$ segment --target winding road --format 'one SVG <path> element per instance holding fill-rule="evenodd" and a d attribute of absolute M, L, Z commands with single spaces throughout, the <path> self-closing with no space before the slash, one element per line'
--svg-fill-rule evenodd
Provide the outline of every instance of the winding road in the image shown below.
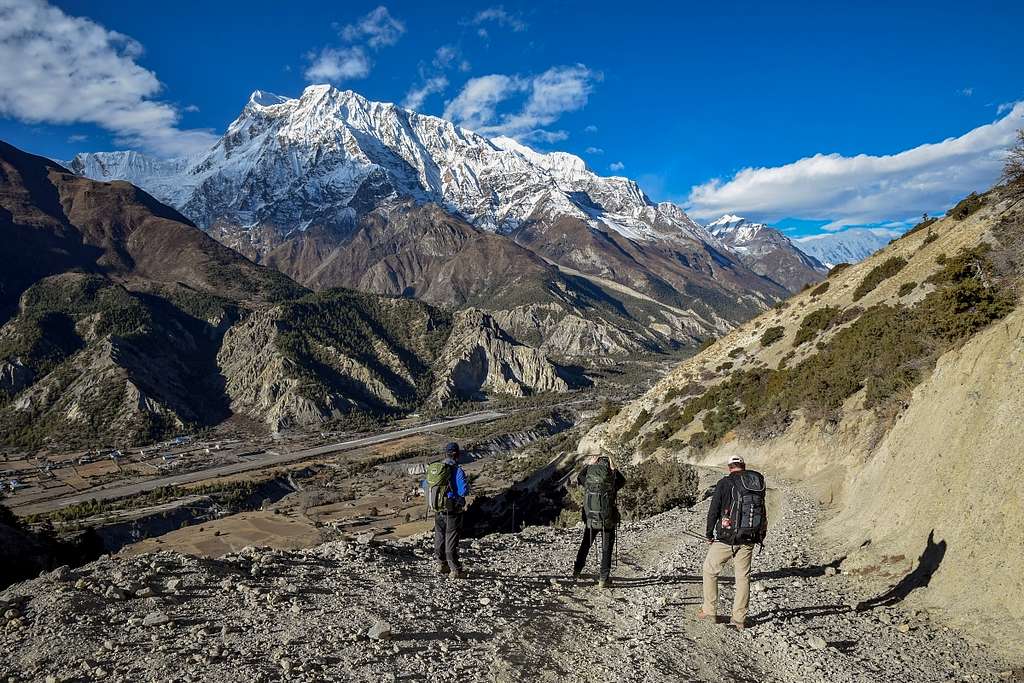
<path fill-rule="evenodd" d="M 21 516 L 49 512 L 94 499 L 100 501 L 120 498 L 147 492 L 161 487 L 193 483 L 209 479 L 277 466 L 320 456 L 393 441 L 417 434 L 495 420 L 507 415 L 497 411 L 483 411 L 446 420 L 434 422 L 330 444 L 277 454 L 270 454 L 265 457 L 167 476 L 101 489 L 95 489 L 43 501 L 33 502 L 19 507 L 15 501 L 10 501 L 11 508 Z"/>

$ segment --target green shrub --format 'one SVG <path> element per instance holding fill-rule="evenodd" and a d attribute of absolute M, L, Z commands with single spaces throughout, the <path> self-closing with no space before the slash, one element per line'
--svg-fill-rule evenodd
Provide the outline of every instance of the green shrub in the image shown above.
<path fill-rule="evenodd" d="M 784 327 L 778 326 L 767 328 L 760 338 L 760 343 L 762 347 L 767 347 L 775 343 L 783 338 L 785 331 Z"/>
<path fill-rule="evenodd" d="M 601 424 L 609 421 L 619 413 L 621 409 L 621 404 L 614 403 L 605 399 L 602 403 L 601 409 L 596 419 L 596 424 Z"/>
<path fill-rule="evenodd" d="M 980 209 L 984 203 L 983 197 L 973 192 L 963 199 L 947 212 L 947 215 L 957 220 L 962 220 L 968 217 Z"/>
<path fill-rule="evenodd" d="M 907 260 L 901 257 L 891 257 L 871 270 L 864 278 L 855 290 L 853 294 L 853 301 L 859 300 L 872 291 L 883 281 L 895 275 L 907 265 Z"/>
<path fill-rule="evenodd" d="M 681 387 L 673 387 L 668 390 L 664 398 L 664 402 L 668 403 L 680 397 L 697 396 L 705 392 L 705 387 L 701 384 L 694 382 L 689 382 Z"/>
<path fill-rule="evenodd" d="M 932 243 L 938 239 L 938 234 L 929 232 L 926 236 L 922 243 L 922 247 Z"/>
<path fill-rule="evenodd" d="M 826 306 L 818 309 L 805 316 L 795 335 L 793 345 L 794 347 L 799 346 L 817 336 L 819 333 L 827 330 L 834 326 L 841 316 L 841 312 L 839 308 Z"/>
<path fill-rule="evenodd" d="M 912 281 L 903 284 L 898 291 L 898 296 L 902 298 L 903 297 L 909 294 L 916 289 L 917 283 Z"/>
<path fill-rule="evenodd" d="M 846 270 L 851 267 L 851 263 L 847 263 L 839 263 L 832 267 L 827 275 L 827 278 L 831 278 L 836 275 Z"/>
<path fill-rule="evenodd" d="M 692 466 L 674 461 L 661 462 L 655 459 L 649 459 L 638 465 L 624 468 L 623 473 L 626 480 L 625 486 L 619 492 L 617 501 L 623 518 L 631 520 L 642 520 L 678 507 L 690 507 L 696 503 L 699 483 L 696 471 Z"/>
<path fill-rule="evenodd" d="M 742 347 L 736 347 L 729 351 L 728 356 L 734 359 L 742 355 L 746 350 Z"/>
<path fill-rule="evenodd" d="M 917 224 L 901 236 L 901 238 L 915 234 L 920 231 L 927 229 L 932 225 L 938 221 L 938 218 L 932 217 L 928 217 L 926 213 L 923 217 L 922 221 Z"/>
<path fill-rule="evenodd" d="M 639 433 L 642 428 L 650 420 L 651 414 L 647 409 L 642 409 L 629 429 L 622 435 L 621 440 L 624 443 L 631 442 Z"/>
<path fill-rule="evenodd" d="M 716 372 L 720 372 L 731 369 L 735 364 L 731 361 L 726 361 L 716 367 Z"/>
<path fill-rule="evenodd" d="M 826 280 L 827 281 L 822 282 L 810 292 L 812 296 L 819 296 L 827 292 L 830 287 L 830 282 Z"/>
<path fill-rule="evenodd" d="M 995 272 L 987 256 L 991 247 L 983 245 L 945 260 L 944 267 L 930 279 L 937 287 L 913 308 L 880 304 L 864 310 L 854 307 L 839 315 L 832 326 L 849 322 L 825 342 L 816 344 L 820 351 L 791 368 L 783 364 L 777 369 L 758 368 L 734 371 L 728 378 L 667 416 L 666 422 L 651 432 L 665 438 L 679 431 L 703 413 L 702 430 L 692 435 L 687 445 L 695 451 L 715 446 L 730 431 L 736 430 L 752 438 L 767 438 L 781 433 L 798 409 L 812 422 L 837 415 L 846 400 L 863 389 L 865 393 L 865 405 L 888 414 L 888 406 L 904 400 L 935 363 L 940 355 L 1014 309 L 1016 298 L 1011 288 L 990 284 L 1013 280 L 1003 272 Z"/>

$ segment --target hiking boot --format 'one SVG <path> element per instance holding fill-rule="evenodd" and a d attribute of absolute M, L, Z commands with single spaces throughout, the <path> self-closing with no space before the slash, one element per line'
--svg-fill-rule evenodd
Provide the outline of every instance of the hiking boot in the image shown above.
<path fill-rule="evenodd" d="M 709 620 L 713 622 L 717 622 L 717 615 L 711 615 L 705 612 L 702 606 L 697 612 L 696 616 L 698 620 Z"/>
<path fill-rule="evenodd" d="M 612 582 L 610 577 L 601 577 L 597 584 L 597 588 L 602 589 L 607 589 L 612 587 Z"/>
<path fill-rule="evenodd" d="M 745 623 L 729 621 L 728 628 L 734 629 L 738 631 L 742 631 L 745 630 Z"/>
<path fill-rule="evenodd" d="M 446 562 L 438 562 L 437 565 L 437 573 L 440 575 L 447 575 L 451 572 L 450 568 Z"/>
<path fill-rule="evenodd" d="M 467 578 L 467 573 L 462 568 L 455 570 L 450 573 L 449 578 L 456 580 L 463 580 Z"/>
<path fill-rule="evenodd" d="M 577 581 L 581 579 L 582 575 L 580 571 L 573 571 L 572 576 L 573 581 Z"/>

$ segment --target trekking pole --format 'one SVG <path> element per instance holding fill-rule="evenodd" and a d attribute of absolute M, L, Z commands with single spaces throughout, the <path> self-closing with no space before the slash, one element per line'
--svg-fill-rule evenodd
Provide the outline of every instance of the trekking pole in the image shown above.
<path fill-rule="evenodd" d="M 684 534 L 703 541 L 707 541 L 706 537 L 697 533 L 686 529 L 681 529 L 682 533 Z"/>

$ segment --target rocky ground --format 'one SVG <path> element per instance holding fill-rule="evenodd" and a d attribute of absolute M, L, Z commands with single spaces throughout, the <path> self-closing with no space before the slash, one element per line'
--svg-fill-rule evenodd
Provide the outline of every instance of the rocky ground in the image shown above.
<path fill-rule="evenodd" d="M 427 536 L 378 543 L 367 536 L 296 551 L 249 549 L 217 559 L 199 559 L 173 553 L 105 558 L 77 570 L 62 569 L 5 590 L 0 603 L 0 681 L 319 681 L 328 680 L 591 681 L 924 682 L 1022 680 L 1021 661 L 1007 662 L 903 603 L 877 599 L 886 589 L 834 571 L 832 558 L 819 556 L 812 541 L 819 508 L 788 487 L 776 492 L 776 521 L 763 554 L 756 556 L 749 629 L 742 633 L 696 620 L 704 544 L 680 532 L 701 527 L 707 503 L 622 527 L 613 589 L 597 590 L 592 576 L 575 583 L 567 577 L 581 529 L 531 528 L 517 535 L 496 535 L 463 544 L 469 580 L 455 581 L 435 575 Z M 857 612 L 850 606 L 867 601 L 874 606 Z M 732 599 L 728 584 L 722 598 Z"/>

